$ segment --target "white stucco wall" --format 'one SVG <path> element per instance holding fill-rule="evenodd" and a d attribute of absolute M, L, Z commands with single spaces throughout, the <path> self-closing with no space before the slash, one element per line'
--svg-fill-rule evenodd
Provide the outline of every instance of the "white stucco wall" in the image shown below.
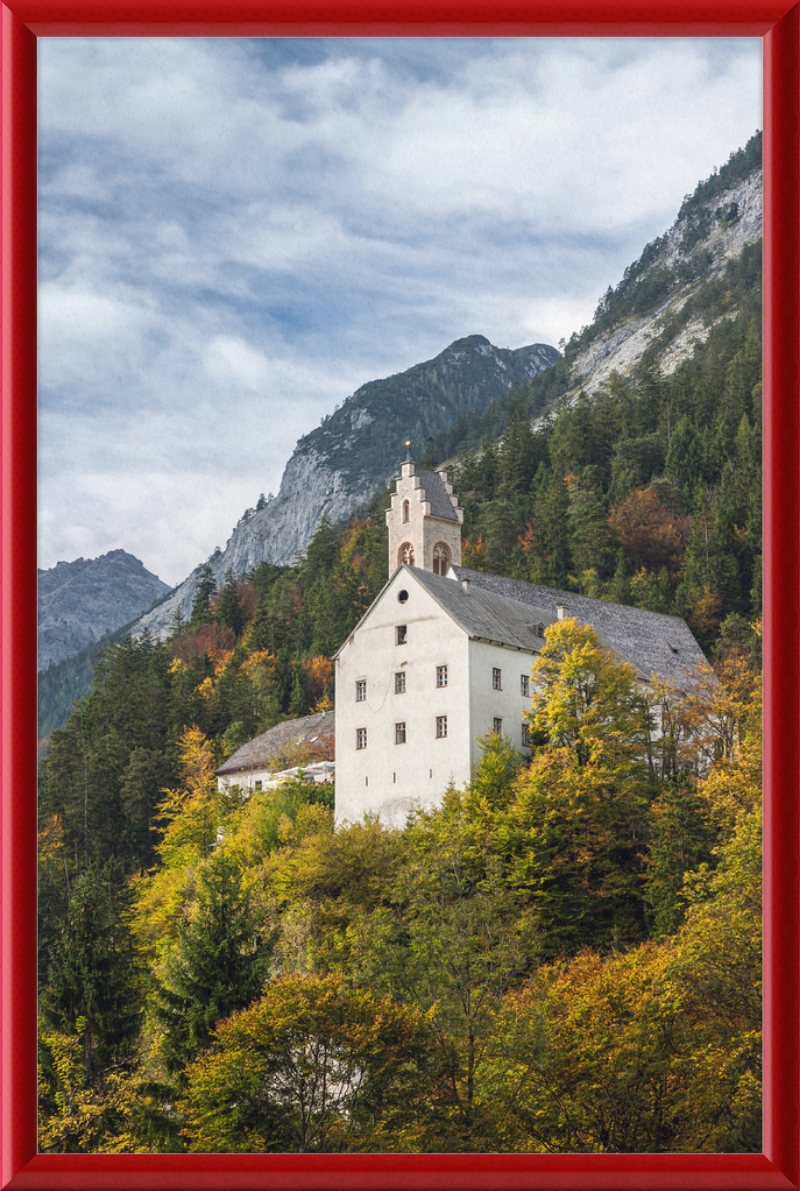
<path fill-rule="evenodd" d="M 218 791 L 223 792 L 227 789 L 237 786 L 242 790 L 250 794 L 257 789 L 266 788 L 272 772 L 265 768 L 254 768 L 218 777 Z M 259 781 L 262 786 L 256 786 Z"/>
<path fill-rule="evenodd" d="M 385 824 L 402 827 L 413 804 L 437 805 L 451 780 L 460 788 L 468 782 L 481 754 L 477 738 L 492 728 L 495 717 L 503 720 L 502 730 L 516 748 L 522 748 L 522 711 L 531 705 L 521 694 L 520 675 L 529 673 L 534 654 L 470 639 L 409 571 L 399 570 L 336 660 L 336 822 L 361 820 L 366 812 L 378 815 Z M 437 666 L 448 665 L 448 686 L 437 688 Z M 436 720 L 447 715 L 447 738 L 436 737 Z M 395 740 L 395 724 L 406 724 L 406 742 L 398 745 Z M 395 673 L 405 672 L 406 691 L 395 694 Z M 367 748 L 356 748 L 357 729 L 367 728 Z M 492 668 L 501 669 L 502 690 L 492 689 Z M 396 645 L 396 628 L 407 625 L 407 644 Z M 356 682 L 366 681 L 366 701 L 356 701 Z M 400 591 L 409 593 L 406 603 L 398 601 Z"/>
<path fill-rule="evenodd" d="M 502 734 L 509 737 L 512 747 L 522 750 L 522 733 L 523 711 L 530 709 L 531 699 L 521 696 L 521 675 L 529 676 L 534 653 L 478 641 L 470 641 L 469 685 L 470 729 L 471 737 L 470 764 L 473 769 L 481 758 L 477 738 L 492 728 L 495 717 L 502 720 Z M 501 670 L 501 690 L 492 689 L 493 668 Z"/>
<path fill-rule="evenodd" d="M 378 815 L 385 824 L 402 827 L 413 804 L 436 805 L 451 779 L 460 787 L 470 778 L 470 719 L 465 695 L 469 689 L 468 638 L 407 570 L 396 574 L 357 631 L 340 652 L 336 666 L 336 822 L 361 820 L 366 811 Z M 436 716 L 447 716 L 447 738 L 436 738 Z M 448 686 L 436 687 L 436 667 L 448 666 Z M 396 695 L 394 675 L 400 671 L 406 674 L 406 692 Z M 406 723 L 406 743 L 395 744 L 395 724 Z M 367 728 L 367 748 L 356 749 L 356 729 Z M 367 681 L 367 699 L 356 702 L 356 681 Z M 396 645 L 396 627 L 407 625 L 407 644 Z M 402 589 L 408 592 L 407 602 L 400 604 L 397 596 Z"/>

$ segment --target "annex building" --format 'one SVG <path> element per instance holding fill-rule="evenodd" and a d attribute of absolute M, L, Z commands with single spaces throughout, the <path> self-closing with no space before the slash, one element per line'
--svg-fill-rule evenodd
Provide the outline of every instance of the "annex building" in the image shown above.
<path fill-rule="evenodd" d="M 272 788 L 282 781 L 302 774 L 319 784 L 333 780 L 334 765 L 333 760 L 335 724 L 333 712 L 323 712 L 282 722 L 255 737 L 236 750 L 215 772 L 219 790 L 236 785 L 247 795 Z"/>
<path fill-rule="evenodd" d="M 680 684 L 704 656 L 684 620 L 468 569 L 461 566 L 461 529 L 463 513 L 444 472 L 425 471 L 409 459 L 403 465 L 386 515 L 389 534 L 389 580 L 336 655 L 335 813 L 337 823 L 358 821 L 370 812 L 387 825 L 402 826 L 414 804 L 436 805 L 450 782 L 463 787 L 481 757 L 477 738 L 491 730 L 507 735 L 517 749 L 526 747 L 526 727 L 522 714 L 530 707 L 530 668 L 551 624 L 567 615 L 594 627 L 602 644 L 633 665 L 643 683 L 654 674 Z"/>

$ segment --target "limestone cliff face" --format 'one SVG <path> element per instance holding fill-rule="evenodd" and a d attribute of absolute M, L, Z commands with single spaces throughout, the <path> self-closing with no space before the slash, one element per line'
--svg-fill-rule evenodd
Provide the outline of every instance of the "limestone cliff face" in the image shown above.
<path fill-rule="evenodd" d="M 95 559 L 80 558 L 72 562 L 60 562 L 53 568 L 38 571 L 38 669 L 43 670 L 51 664 L 72 656 L 91 642 L 128 623 L 171 589 L 145 568 L 140 560 L 119 548 Z"/>
<path fill-rule="evenodd" d="M 286 467 L 279 492 L 260 509 L 246 511 L 224 549 L 207 560 L 219 585 L 228 569 L 240 575 L 264 560 L 288 565 L 304 550 L 324 514 L 335 521 L 353 514 L 397 473 L 407 439 L 411 439 L 413 456 L 421 459 L 426 437 L 450 425 L 457 414 L 484 407 L 490 398 L 527 381 L 560 358 L 554 347 L 538 344 L 514 350 L 497 348 L 481 335 L 472 335 L 453 343 L 436 357 L 395 376 L 366 383 L 298 444 Z M 569 391 L 559 400 L 572 402 L 581 391 L 596 392 L 615 371 L 624 376 L 632 372 L 648 349 L 656 345 L 658 364 L 666 374 L 674 370 L 710 332 L 714 320 L 700 314 L 686 318 L 687 302 L 762 236 L 762 171 L 753 152 L 756 137 L 741 154 L 754 164 L 710 178 L 686 199 L 674 224 L 630 266 L 612 299 L 617 314 L 577 333 L 578 347 L 568 343 Z M 178 607 L 188 617 L 203 563 L 159 607 L 142 618 L 136 627 L 163 634 Z M 626 287 L 636 300 L 620 307 Z"/>
<path fill-rule="evenodd" d="M 484 407 L 492 397 L 526 381 L 559 359 L 557 350 L 549 345 L 537 344 L 513 350 L 494 347 L 484 336 L 474 335 L 454 342 L 434 359 L 392 377 L 365 384 L 298 444 L 285 468 L 278 494 L 258 509 L 246 510 L 224 548 L 207 560 L 219 585 L 229 568 L 238 576 L 264 561 L 289 565 L 304 551 L 324 515 L 335 522 L 354 514 L 392 477 L 405 453 L 406 438 L 421 456 L 426 436 L 447 425 L 459 411 Z M 178 609 L 188 618 L 204 562 L 157 608 L 141 618 L 134 629 L 137 634 L 147 628 L 157 636 L 166 632 Z"/>
<path fill-rule="evenodd" d="M 695 343 L 706 341 L 714 322 L 695 316 L 684 325 L 677 325 L 673 335 L 669 335 L 669 328 L 698 287 L 721 275 L 728 262 L 740 256 L 745 247 L 760 240 L 763 234 L 762 169 L 755 169 L 746 179 L 717 195 L 697 212 L 680 216 L 665 235 L 660 249 L 648 264 L 644 277 L 658 270 L 680 275 L 681 269 L 688 280 L 674 286 L 656 308 L 640 316 L 630 316 L 611 331 L 600 331 L 572 362 L 571 381 L 577 390 L 593 393 L 606 383 L 614 370 L 623 376 L 630 374 L 653 342 L 660 339 L 659 361 L 662 372 L 668 375 L 693 353 Z"/>

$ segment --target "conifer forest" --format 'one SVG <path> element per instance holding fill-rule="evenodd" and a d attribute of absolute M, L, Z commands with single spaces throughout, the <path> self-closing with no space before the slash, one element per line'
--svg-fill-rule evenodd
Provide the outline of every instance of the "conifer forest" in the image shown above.
<path fill-rule="evenodd" d="M 531 751 L 523 757 L 502 736 L 487 736 L 473 781 L 395 831 L 371 820 L 334 827 L 332 788 L 295 780 L 245 799 L 236 786 L 221 794 L 213 771 L 244 742 L 282 720 L 333 707 L 333 655 L 386 582 L 385 491 L 348 524 L 321 523 L 303 558 L 288 568 L 265 563 L 216 587 L 209 571 L 190 612 L 162 641 L 145 636 L 108 645 L 95 659 L 93 687 L 49 740 L 39 786 L 40 1148 L 48 1152 L 358 1152 L 761 1152 L 761 288 L 758 244 L 697 291 L 684 315 L 713 323 L 705 342 L 667 376 L 660 370 L 657 339 L 634 375 L 612 377 L 599 393 L 562 401 L 579 335 L 552 369 L 427 439 L 423 466 L 446 466 L 465 509 L 463 565 L 685 618 L 708 659 L 684 690 L 636 682 L 633 668 L 605 651 L 592 630 L 567 618 L 552 627 L 532 669 Z M 634 278 L 597 308 L 603 326 L 627 316 Z M 312 759 L 299 744 L 283 758 L 286 768 Z"/>

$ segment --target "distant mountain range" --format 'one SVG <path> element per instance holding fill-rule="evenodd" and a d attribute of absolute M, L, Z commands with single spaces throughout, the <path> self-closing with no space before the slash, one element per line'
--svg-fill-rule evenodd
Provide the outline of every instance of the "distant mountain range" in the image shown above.
<path fill-rule="evenodd" d="M 246 510 L 223 551 L 217 552 L 207 561 L 220 585 L 229 568 L 238 576 L 265 560 L 287 565 L 306 547 L 324 514 L 334 522 L 352 515 L 392 478 L 405 454 L 405 441 L 410 439 L 415 456 L 420 457 L 427 437 L 448 426 L 458 413 L 484 408 L 492 398 L 526 383 L 561 357 L 554 347 L 539 343 L 514 350 L 494 347 L 483 335 L 472 335 L 454 342 L 436 357 L 389 378 L 367 382 L 313 431 L 300 439 L 284 471 L 279 492 L 259 508 Z M 138 628 L 162 634 L 179 608 L 187 619 L 204 562 L 165 601 L 139 621 Z"/>
<path fill-rule="evenodd" d="M 49 665 L 73 656 L 90 643 L 132 621 L 170 590 L 169 586 L 145 568 L 141 561 L 121 548 L 94 559 L 79 558 L 71 562 L 59 561 L 55 567 L 38 571 L 38 670 L 46 670 Z"/>
<path fill-rule="evenodd" d="M 513 350 L 497 348 L 479 334 L 457 340 L 436 357 L 392 377 L 367 382 L 298 443 L 285 468 L 278 493 L 243 514 L 226 545 L 207 560 L 219 585 L 229 569 L 238 576 L 265 560 L 278 564 L 291 563 L 306 547 L 324 514 L 336 522 L 357 512 L 391 479 L 405 453 L 404 440 L 411 440 L 414 457 L 421 458 L 426 440 L 449 427 L 458 415 L 484 409 L 490 401 L 557 364 L 553 396 L 570 402 L 580 391 L 595 392 L 615 371 L 625 376 L 648 358 L 668 374 L 709 335 L 713 323 L 698 299 L 714 285 L 723 285 L 725 266 L 753 252 L 762 235 L 761 135 L 757 135 L 725 165 L 686 196 L 674 224 L 647 247 L 600 300 L 592 323 L 573 334 L 562 355 L 552 346 L 537 344 Z M 204 561 L 172 592 L 125 551 L 115 551 L 101 559 L 60 564 L 50 572 L 40 572 L 40 667 L 76 652 L 86 643 L 138 616 L 130 631 L 164 634 L 179 609 L 188 618 Z M 735 316 L 736 310 L 729 302 L 720 318 Z"/>

